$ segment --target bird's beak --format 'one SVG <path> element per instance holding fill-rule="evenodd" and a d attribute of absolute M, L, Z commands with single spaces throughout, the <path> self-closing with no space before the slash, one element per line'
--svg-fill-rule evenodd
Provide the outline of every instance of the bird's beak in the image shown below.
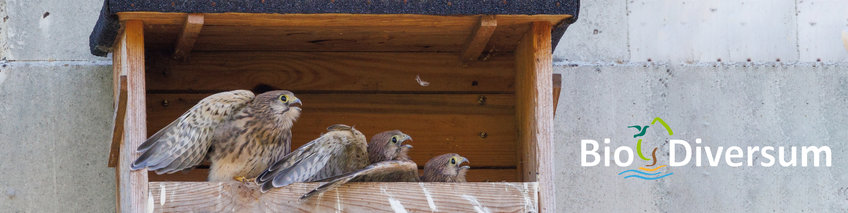
<path fill-rule="evenodd" d="M 463 163 L 469 163 L 470 165 L 470 161 L 466 158 L 461 156 L 460 157 L 461 162 L 459 164 L 461 165 Z"/>
<path fill-rule="evenodd" d="M 302 103 L 300 99 L 296 98 L 295 98 L 290 105 L 291 106 L 293 106 L 302 107 Z"/>
<path fill-rule="evenodd" d="M 410 149 L 414 147 L 413 146 L 409 144 L 404 144 L 405 143 L 408 141 L 412 142 L 412 137 L 408 135 L 404 134 L 403 135 L 403 140 L 401 140 L 400 144 L 403 144 L 402 146 L 408 148 L 406 149 Z"/>

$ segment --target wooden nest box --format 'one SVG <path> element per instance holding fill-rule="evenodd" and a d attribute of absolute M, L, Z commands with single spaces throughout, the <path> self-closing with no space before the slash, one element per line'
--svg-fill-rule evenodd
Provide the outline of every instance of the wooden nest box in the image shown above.
<path fill-rule="evenodd" d="M 568 25 L 576 19 L 578 0 L 502 1 L 455 0 L 451 1 L 352 1 L 348 0 L 306 1 L 213 0 L 209 1 L 133 0 L 106 0 L 100 18 L 91 36 L 92 54 L 103 56 L 112 53 L 114 70 L 115 126 L 109 165 L 116 168 L 118 211 L 123 212 L 226 211 L 381 211 L 464 212 L 468 211 L 515 212 L 553 212 L 554 206 L 552 131 L 559 80 L 552 72 L 552 50 Z M 205 182 L 208 168 L 203 166 L 186 172 L 169 175 L 156 175 L 145 170 L 129 171 L 129 164 L 140 154 L 134 151 L 146 138 L 176 118 L 204 97 L 213 93 L 248 88 L 256 93 L 279 88 L 293 91 L 303 102 L 303 112 L 293 129 L 292 150 L 317 137 L 332 123 L 354 125 L 369 137 L 383 130 L 399 129 L 414 137 L 411 158 L 421 166 L 433 156 L 454 151 L 472 162 L 467 183 L 354 183 L 301 202 L 299 196 L 315 187 L 318 183 L 299 183 L 262 194 L 252 184 Z"/>

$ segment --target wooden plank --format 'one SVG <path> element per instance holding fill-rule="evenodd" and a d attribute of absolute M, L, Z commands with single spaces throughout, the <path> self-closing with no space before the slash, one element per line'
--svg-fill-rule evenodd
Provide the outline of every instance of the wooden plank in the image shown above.
<path fill-rule="evenodd" d="M 414 148 L 410 155 L 413 160 L 422 165 L 433 156 L 451 152 L 458 153 L 470 159 L 475 167 L 515 167 L 518 161 L 515 154 L 516 139 L 514 105 L 514 96 L 510 94 L 487 94 L 483 105 L 479 104 L 480 95 L 466 94 L 296 94 L 304 103 L 302 114 L 293 127 L 293 149 L 310 141 L 326 131 L 326 127 L 338 123 L 353 125 L 369 137 L 381 131 L 398 129 L 412 136 Z M 152 134 L 175 119 L 208 94 L 160 94 L 150 93 L 148 100 L 148 135 Z M 488 134 L 484 139 L 479 136 L 481 132 Z"/>
<path fill-rule="evenodd" d="M 464 46 L 461 54 L 460 59 L 465 62 L 477 60 L 480 56 L 487 45 L 492 35 L 497 27 L 497 20 L 494 15 L 485 15 L 480 17 L 480 21 L 478 25 L 475 25 L 475 28 L 467 40 Z"/>
<path fill-rule="evenodd" d="M 123 138 L 125 119 L 126 115 L 127 101 L 127 80 L 125 75 L 121 75 L 119 78 L 119 84 L 117 85 L 120 89 L 116 90 L 119 92 L 115 94 L 118 98 L 113 117 L 114 118 L 113 127 L 112 139 L 109 157 L 107 167 L 115 167 L 118 163 L 118 159 L 120 154 L 120 150 L 121 144 Z M 119 65 L 112 69 L 120 69 L 120 63 Z M 119 58 L 112 60 L 120 60 Z"/>
<path fill-rule="evenodd" d="M 264 14 L 213 13 L 204 15 L 205 24 L 194 49 L 200 51 L 285 51 L 308 52 L 320 51 L 389 52 L 461 52 L 468 36 L 475 25 L 479 27 L 479 16 L 474 15 L 462 16 L 442 16 L 398 14 Z M 174 45 L 173 36 L 182 30 L 182 23 L 188 14 L 180 13 L 123 12 L 118 14 L 122 20 L 146 20 L 149 39 L 149 49 L 172 49 Z M 527 24 L 533 21 L 543 21 L 555 24 L 571 15 L 497 15 L 497 27 L 490 39 L 491 51 L 511 53 L 518 41 L 527 29 Z"/>
<path fill-rule="evenodd" d="M 125 40 L 125 30 L 121 30 L 116 40 L 113 49 L 112 57 L 113 63 L 113 90 L 115 111 L 117 112 L 119 108 L 124 108 L 124 118 L 120 122 L 116 118 L 114 125 L 117 126 L 119 125 L 123 127 L 125 123 L 126 108 L 125 103 L 124 107 L 120 107 L 122 98 L 126 104 L 125 94 L 127 94 L 126 87 L 121 85 L 127 85 L 126 80 L 126 76 L 123 72 L 124 70 L 123 63 L 125 53 L 125 49 L 123 48 Z M 122 201 L 121 196 L 121 191 L 122 187 L 121 182 L 122 171 L 119 163 L 122 145 L 124 142 L 124 131 L 123 129 L 119 132 L 120 136 L 117 143 L 115 143 L 114 138 L 116 133 L 113 131 L 113 140 L 110 149 L 109 159 L 106 166 L 114 167 L 115 181 L 115 212 L 120 213 L 121 211 L 121 205 Z M 113 164 L 113 156 L 115 160 Z"/>
<path fill-rule="evenodd" d="M 379 53 L 311 52 L 195 52 L 186 63 L 171 60 L 166 54 L 149 53 L 148 89 L 152 91 L 218 91 L 255 88 L 262 85 L 296 91 L 315 91 L 338 92 L 348 91 L 365 92 L 421 92 L 512 93 L 514 89 L 514 59 L 512 55 L 496 56 L 485 62 L 479 62 L 472 66 L 463 67 L 455 54 L 445 53 Z M 429 86 L 423 86 L 416 82 L 416 76 L 420 76 L 422 80 L 430 82 Z"/>
<path fill-rule="evenodd" d="M 457 52 L 463 44 L 465 36 L 470 33 L 470 28 L 451 27 L 441 31 L 402 28 L 398 27 L 372 27 L 364 28 L 355 26 L 323 27 L 278 27 L 256 26 L 239 27 L 229 26 L 208 26 L 202 33 L 196 44 L 198 51 L 295 51 L 299 52 L 332 51 L 349 51 L 358 52 L 363 51 L 386 52 Z M 237 37 L 235 31 L 240 32 Z"/>
<path fill-rule="evenodd" d="M 467 175 L 467 181 L 472 182 L 499 182 L 503 181 L 510 182 L 515 182 L 520 180 L 516 175 L 517 171 L 514 169 L 476 169 L 472 168 Z M 154 172 L 148 172 L 149 181 L 154 182 L 178 181 L 181 182 L 202 182 L 207 180 L 209 169 L 205 168 L 196 168 L 191 170 L 169 174 L 158 175 Z M 422 174 L 421 169 L 418 174 Z"/>
<path fill-rule="evenodd" d="M 561 74 L 553 74 L 552 77 L 552 84 L 553 110 L 553 114 L 555 117 L 561 91 L 562 85 L 562 78 Z"/>
<path fill-rule="evenodd" d="M 139 154 L 134 150 L 146 139 L 145 84 L 143 22 L 139 21 L 126 21 L 124 25 L 124 31 L 120 47 L 121 68 L 127 73 L 127 109 L 125 123 L 124 143 L 122 143 L 119 166 L 120 174 L 120 209 L 124 212 L 130 212 L 145 213 L 147 205 L 147 189 L 146 185 L 148 181 L 146 169 L 131 172 L 129 165 Z"/>
<path fill-rule="evenodd" d="M 553 124 L 552 73 L 551 38 L 550 40 L 551 24 L 546 22 L 536 22 L 531 25 L 531 29 L 522 39 L 515 51 L 516 65 L 516 112 L 520 153 L 522 154 L 519 170 L 522 170 L 523 181 L 538 181 L 540 185 L 540 209 L 544 212 L 555 212 L 555 199 L 553 178 L 553 153 L 551 144 L 553 136 L 552 128 Z"/>
<path fill-rule="evenodd" d="M 176 44 L 174 49 L 173 58 L 178 59 L 184 59 L 191 51 L 200 33 L 204 23 L 204 14 L 189 14 L 186 18 L 183 28 L 176 40 Z"/>
<path fill-rule="evenodd" d="M 223 212 L 227 211 L 252 212 L 423 212 L 536 212 L 538 184 L 534 182 L 451 183 L 352 183 L 324 193 L 302 202 L 298 199 L 301 195 L 318 186 L 321 183 L 296 183 L 286 187 L 272 190 L 262 194 L 254 183 L 244 184 L 236 182 L 151 182 L 149 186 L 153 203 L 153 212 Z"/>

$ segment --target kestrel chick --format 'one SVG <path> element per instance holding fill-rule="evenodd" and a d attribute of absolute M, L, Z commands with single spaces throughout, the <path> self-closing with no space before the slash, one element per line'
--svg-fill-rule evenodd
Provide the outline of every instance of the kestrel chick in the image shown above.
<path fill-rule="evenodd" d="M 465 176 L 470 166 L 461 166 L 462 163 L 469 162 L 466 158 L 453 153 L 449 153 L 432 158 L 425 166 L 423 175 L 419 177 L 417 164 L 409 160 L 400 160 L 384 161 L 372 164 L 363 169 L 330 180 L 313 190 L 301 196 L 301 199 L 307 199 L 312 196 L 338 187 L 349 182 L 417 182 L 421 181 L 426 182 L 466 182 Z"/>
<path fill-rule="evenodd" d="M 311 182 L 325 179 L 358 170 L 368 165 L 367 141 L 361 132 L 347 125 L 337 124 L 327 128 L 328 132 L 295 150 L 274 163 L 256 179 L 257 184 L 261 185 L 261 191 L 265 192 L 273 188 L 285 186 L 297 182 Z"/>
<path fill-rule="evenodd" d="M 252 92 L 244 90 L 236 90 L 214 94 L 205 98 L 167 126 L 157 132 L 140 145 L 137 150 L 143 154 L 134 161 L 131 168 L 135 170 L 147 167 L 159 174 L 181 171 L 197 165 L 207 158 L 207 151 L 212 150 L 208 155 L 211 162 L 209 181 L 223 181 L 232 180 L 237 177 L 242 178 L 256 177 L 273 162 L 281 158 L 290 151 L 291 127 L 300 114 L 301 101 L 290 92 L 283 90 L 269 91 L 256 96 Z"/>
<path fill-rule="evenodd" d="M 454 153 L 448 153 L 433 158 L 426 163 L 421 178 L 421 182 L 466 182 L 466 174 L 470 167 L 466 165 L 462 166 L 463 163 L 470 163 L 466 158 Z"/>
<path fill-rule="evenodd" d="M 398 130 L 392 130 L 379 133 L 372 137 L 368 145 L 368 151 L 370 163 L 374 163 L 391 160 L 409 160 L 408 151 L 414 146 L 407 144 L 403 144 L 404 142 L 413 140 L 410 136 Z"/>

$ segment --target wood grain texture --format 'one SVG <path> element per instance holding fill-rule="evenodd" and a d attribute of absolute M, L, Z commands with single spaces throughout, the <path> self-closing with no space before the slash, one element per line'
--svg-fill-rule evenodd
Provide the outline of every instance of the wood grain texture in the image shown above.
<path fill-rule="evenodd" d="M 124 129 L 127 105 L 127 77 L 121 74 L 118 81 L 119 82 L 117 92 L 115 95 L 117 99 L 115 110 L 113 116 L 114 119 L 111 146 L 107 166 L 110 167 L 114 167 L 118 164 L 118 160 L 120 153 L 121 142 L 122 142 L 124 135 Z M 112 69 L 120 69 L 120 65 L 119 65 Z M 119 57 L 113 60 L 120 60 L 120 57 Z"/>
<path fill-rule="evenodd" d="M 473 66 L 463 67 L 455 54 L 445 53 L 356 53 L 334 52 L 315 53 L 293 52 L 194 52 L 187 62 L 174 61 L 164 54 L 149 53 L 148 89 L 152 91 L 222 91 L 238 89 L 249 89 L 262 85 L 294 91 L 357 92 L 399 92 L 412 93 L 416 92 L 487 93 L 512 93 L 514 89 L 514 59 L 512 55 L 491 57 L 487 62 L 478 62 Z M 415 81 L 417 75 L 423 80 L 430 82 L 429 86 L 421 86 Z"/>
<path fill-rule="evenodd" d="M 185 20 L 183 28 L 177 38 L 173 54 L 173 58 L 178 59 L 183 59 L 191 52 L 200 33 L 204 24 L 204 14 L 188 14 Z"/>
<path fill-rule="evenodd" d="M 532 182 L 455 183 L 352 183 L 324 193 L 304 201 L 298 199 L 301 195 L 318 186 L 321 183 L 296 183 L 283 188 L 275 189 L 263 194 L 254 183 L 244 184 L 236 182 L 151 182 L 149 186 L 153 203 L 153 212 L 273 212 L 437 212 L 537 212 L 537 183 Z"/>
<path fill-rule="evenodd" d="M 403 52 L 461 52 L 468 36 L 475 25 L 479 25 L 479 16 L 474 15 L 462 16 L 443 16 L 400 14 L 256 14 L 234 13 L 204 13 L 205 24 L 194 49 L 202 51 L 233 51 L 237 50 L 290 51 L 306 51 Z M 170 49 L 174 46 L 173 35 L 181 30 L 182 22 L 188 14 L 182 13 L 129 12 L 120 12 L 119 16 L 121 20 L 143 20 L 148 24 L 149 48 L 155 49 L 160 48 Z M 493 32 L 490 49 L 505 52 L 511 52 L 527 28 L 527 24 L 533 21 L 543 21 L 555 24 L 571 15 L 497 15 L 498 29 Z"/>
<path fill-rule="evenodd" d="M 480 56 L 487 45 L 492 35 L 497 27 L 497 18 L 493 15 L 485 15 L 480 17 L 479 24 L 474 26 L 474 29 L 470 35 L 465 44 L 460 55 L 460 59 L 465 62 L 477 60 Z"/>
<path fill-rule="evenodd" d="M 476 169 L 472 168 L 468 173 L 467 177 L 467 181 L 472 182 L 500 182 L 504 181 L 509 182 L 515 182 L 519 181 L 516 169 Z M 202 182 L 207 180 L 209 169 L 205 168 L 197 168 L 186 171 L 174 173 L 175 174 L 168 174 L 158 175 L 153 172 L 148 172 L 149 181 L 154 182 L 166 182 L 170 181 L 189 182 Z M 419 174 L 423 174 L 422 170 L 419 169 Z"/>
<path fill-rule="evenodd" d="M 353 125 L 369 138 L 378 132 L 398 129 L 410 135 L 415 139 L 411 143 L 414 147 L 409 156 L 420 165 L 424 165 L 431 157 L 450 152 L 459 153 L 472 161 L 474 167 L 515 167 L 518 161 L 515 154 L 516 141 L 514 104 L 514 96 L 510 94 L 487 94 L 484 105 L 479 105 L 480 95 L 468 94 L 296 94 L 303 102 L 303 111 L 293 128 L 292 149 L 296 148 L 318 137 L 330 125 L 339 123 Z M 148 94 L 148 134 L 152 134 L 178 117 L 201 99 L 210 94 L 153 94 Z M 479 136 L 481 132 L 488 134 L 484 139 Z"/>
<path fill-rule="evenodd" d="M 559 99 L 561 93 L 562 83 L 562 78 L 561 74 L 553 74 L 552 77 L 552 88 L 553 108 L 553 113 L 554 117 L 555 117 Z"/>
<path fill-rule="evenodd" d="M 146 213 L 147 201 L 147 187 L 145 187 L 148 182 L 146 169 L 131 171 L 130 164 L 140 154 L 135 151 L 140 144 L 147 138 L 146 127 L 145 75 L 143 25 L 142 21 L 126 21 L 124 25 L 124 31 L 118 51 L 120 51 L 121 67 L 127 74 L 127 109 L 125 123 L 124 143 L 122 143 L 119 166 L 120 174 L 120 209 L 124 212 Z"/>
<path fill-rule="evenodd" d="M 553 179 L 553 150 L 551 144 L 553 137 L 552 128 L 553 124 L 552 73 L 551 39 L 550 41 L 551 24 L 546 22 L 533 22 L 530 29 L 522 39 L 515 51 L 516 65 L 516 112 L 520 153 L 522 153 L 520 167 L 524 181 L 537 181 L 540 185 L 540 211 L 545 212 L 555 212 L 555 199 Z"/>
<path fill-rule="evenodd" d="M 121 30 L 116 40 L 113 49 L 112 57 L 113 63 L 113 91 L 116 110 L 120 104 L 121 94 L 126 94 L 126 91 L 122 92 L 121 84 L 126 85 L 125 78 L 123 63 L 125 53 L 125 49 L 123 48 L 125 40 L 125 30 Z M 125 130 L 121 130 L 117 145 L 114 140 L 115 134 L 113 132 L 113 140 L 110 149 L 110 155 L 107 165 L 114 168 L 115 182 L 115 210 L 117 213 L 121 213 L 121 205 L 123 201 L 121 198 L 122 192 L 121 178 L 123 174 L 121 169 L 120 162 L 125 136 L 124 137 Z M 124 119 L 117 124 L 117 119 L 115 125 L 125 125 L 125 116 Z M 113 154 L 115 159 L 114 166 L 112 161 Z M 126 107 L 124 107 L 124 115 L 126 115 Z"/>

